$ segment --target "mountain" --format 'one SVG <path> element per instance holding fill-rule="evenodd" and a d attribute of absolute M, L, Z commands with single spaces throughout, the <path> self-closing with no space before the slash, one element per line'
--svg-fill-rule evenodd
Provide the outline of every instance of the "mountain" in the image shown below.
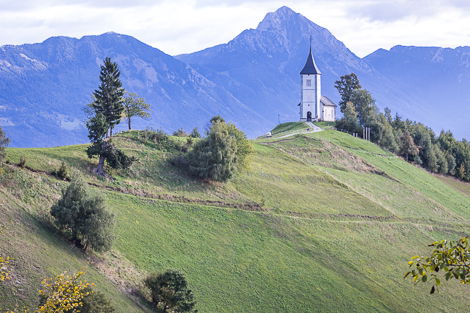
<path fill-rule="evenodd" d="M 181 154 L 175 147 L 185 138 L 169 138 L 170 143 L 157 145 L 141 132 L 123 133 L 112 139 L 117 147 L 138 159 L 129 171 L 113 171 L 114 180 L 99 179 L 89 170 L 98 164 L 86 156 L 86 144 L 45 149 L 7 149 L 8 164 L 4 165 L 0 181 L 0 255 L 12 257 L 12 281 L 0 282 L 0 311 L 37 304 L 40 280 L 65 272 L 87 271 L 86 280 L 96 283 L 96 289 L 103 291 L 119 313 L 150 312 L 137 295 L 142 294 L 142 281 L 148 274 L 173 269 L 183 271 L 195 296 L 198 311 L 210 313 L 248 312 L 253 313 L 361 312 L 402 313 L 467 312 L 470 302 L 469 288 L 453 280 L 442 282 L 439 293 L 429 296 L 429 284 L 415 284 L 402 278 L 408 267 L 407 262 L 411 256 L 429 254 L 431 250 L 427 245 L 436 240 L 453 239 L 468 233 L 470 224 L 470 184 L 430 173 L 401 159 L 371 143 L 337 131 L 325 130 L 318 133 L 253 141 L 254 149 L 248 168 L 226 184 L 207 183 L 193 178 L 169 164 L 168 160 Z M 115 239 L 112 250 L 106 253 L 85 254 L 59 235 L 51 223 L 49 211 L 68 183 L 51 175 L 63 162 L 74 175 L 80 175 L 94 193 L 102 196 L 108 209 L 116 216 Z M 289 128 L 282 124 L 273 131 L 275 137 L 284 135 Z M 26 167 L 15 166 L 22 156 L 26 161 Z"/>
<path fill-rule="evenodd" d="M 312 46 L 316 62 L 322 73 L 322 93 L 333 99 L 338 101 L 338 96 L 333 83 L 342 75 L 353 72 L 357 73 L 368 87 L 393 88 L 393 84 L 367 63 L 349 50 L 343 43 L 338 40 L 326 29 L 312 22 L 303 16 L 286 7 L 282 7 L 276 11 L 268 14 L 259 24 L 257 28 L 246 30 L 228 43 L 209 48 L 198 52 L 178 56 L 179 59 L 194 66 L 201 73 L 213 81 L 222 86 L 260 114 L 264 114 L 274 124 L 280 114 L 282 120 L 289 121 L 298 120 L 298 110 L 297 106 L 300 97 L 299 82 L 299 73 L 305 63 L 309 49 L 310 35 L 312 40 Z"/>
<path fill-rule="evenodd" d="M 453 49 L 449 48 L 431 47 L 396 46 L 389 50 L 380 49 L 364 58 L 366 62 L 392 81 L 405 93 L 414 97 L 413 105 L 417 106 L 422 114 L 410 117 L 416 120 L 428 123 L 436 129 L 451 129 L 459 137 L 470 138 L 470 129 L 469 125 L 470 117 L 470 79 L 470 47 L 460 47 Z"/>
<path fill-rule="evenodd" d="M 258 115 L 240 102 L 234 96 L 199 73 L 190 66 L 172 57 L 129 36 L 112 33 L 108 33 L 98 36 L 86 36 L 80 39 L 61 37 L 55 37 L 38 44 L 0 47 L 0 112 L 2 117 L 0 123 L 12 138 L 14 146 L 52 146 L 61 144 L 86 142 L 86 130 L 83 122 L 85 117 L 83 111 L 84 106 L 91 101 L 91 94 L 98 85 L 99 66 L 107 55 L 119 64 L 124 87 L 129 91 L 137 93 L 145 98 L 153 106 L 152 121 L 136 121 L 136 127 L 149 127 L 173 130 L 182 127 L 204 127 L 211 116 L 220 114 L 231 120 L 240 120 L 248 130 L 253 130 L 257 126 L 253 119 Z"/>
<path fill-rule="evenodd" d="M 339 97 L 333 83 L 342 75 L 353 72 L 358 75 L 364 87 L 371 91 L 380 108 L 389 107 L 402 116 L 426 123 L 436 130 L 451 129 L 457 137 L 470 137 L 470 129 L 467 124 L 470 109 L 469 78 L 469 48 L 446 49 L 436 48 L 395 47 L 389 51 L 379 50 L 364 58 L 359 58 L 327 30 L 288 8 L 284 7 L 267 14 L 255 29 L 245 30 L 229 42 L 189 54 L 170 56 L 129 36 L 113 33 L 79 38 L 55 37 L 38 44 L 0 47 L 0 124 L 12 139 L 12 146 L 23 147 L 46 146 L 87 142 L 82 108 L 91 101 L 91 93 L 98 85 L 99 66 L 107 55 L 120 65 L 124 88 L 143 96 L 153 107 L 152 119 L 146 121 L 138 120 L 133 124 L 138 128 L 148 127 L 170 131 L 180 128 L 190 131 L 194 127 L 204 128 L 211 117 L 218 114 L 235 123 L 251 137 L 261 135 L 279 121 L 294 121 L 298 119 L 299 85 L 299 73 L 305 63 L 311 39 L 314 56 L 322 74 L 322 93 L 337 102 Z"/>

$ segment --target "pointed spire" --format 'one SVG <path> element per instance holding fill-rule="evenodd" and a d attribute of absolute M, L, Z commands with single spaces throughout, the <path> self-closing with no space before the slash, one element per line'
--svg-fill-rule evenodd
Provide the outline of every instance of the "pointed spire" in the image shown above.
<path fill-rule="evenodd" d="M 300 73 L 301 75 L 306 74 L 321 74 L 321 73 L 316 64 L 313 57 L 312 50 L 312 37 L 310 34 L 310 44 L 309 55 L 308 55 L 306 63 L 304 67 Z"/>

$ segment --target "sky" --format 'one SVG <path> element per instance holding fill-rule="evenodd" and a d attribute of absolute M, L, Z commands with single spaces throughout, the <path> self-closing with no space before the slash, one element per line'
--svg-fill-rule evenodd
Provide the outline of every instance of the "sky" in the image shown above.
<path fill-rule="evenodd" d="M 267 13 L 285 5 L 307 17 L 314 22 L 328 29 L 358 56 L 362 57 L 380 48 L 388 49 L 395 45 L 438 46 L 447 47 L 470 46 L 470 0 L 307 0 L 285 1 L 256 0 L 118 0 L 0 0 L 0 45 L 30 43 L 40 42 L 52 36 L 65 36 L 78 37 L 99 34 L 110 31 L 130 35 L 171 55 L 191 52 L 229 41 L 245 29 L 255 28 Z"/>

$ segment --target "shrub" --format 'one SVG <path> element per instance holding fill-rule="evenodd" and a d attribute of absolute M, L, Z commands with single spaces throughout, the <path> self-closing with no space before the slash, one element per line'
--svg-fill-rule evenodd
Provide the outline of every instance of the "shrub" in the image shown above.
<path fill-rule="evenodd" d="M 82 302 L 83 304 L 79 311 L 82 313 L 112 313 L 116 312 L 114 308 L 104 294 L 98 291 L 94 291 L 88 295 L 84 297 Z"/>
<path fill-rule="evenodd" d="M 139 139 L 145 142 L 145 143 L 149 143 L 155 148 L 159 150 L 166 151 L 178 150 L 178 148 L 176 144 L 170 138 L 170 137 L 161 130 L 156 131 L 152 130 L 145 130 L 139 133 Z"/>
<path fill-rule="evenodd" d="M 147 277 L 144 283 L 146 287 L 150 289 L 152 302 L 155 306 L 155 309 L 160 313 L 167 313 L 171 312 L 175 313 L 190 312 L 198 312 L 194 309 L 195 304 L 193 292 L 188 287 L 187 282 L 184 276 L 180 271 L 169 270 L 161 274 L 153 274 Z"/>
<path fill-rule="evenodd" d="M 24 168 L 26 164 L 26 160 L 24 156 L 21 156 L 19 161 L 17 165 L 22 168 Z"/>
<path fill-rule="evenodd" d="M 92 293 L 91 286 L 94 285 L 80 279 L 84 272 L 78 272 L 78 273 L 71 275 L 64 273 L 59 275 L 52 279 L 44 279 L 42 282 L 42 287 L 39 291 L 40 302 L 37 312 L 39 313 L 62 312 L 78 312 L 83 304 L 83 299 Z"/>
<path fill-rule="evenodd" d="M 62 162 L 60 168 L 52 172 L 53 175 L 59 179 L 69 181 L 70 179 L 69 171 L 67 166 L 66 166 L 65 162 Z"/>
<path fill-rule="evenodd" d="M 182 137 L 186 137 L 189 135 L 181 128 L 180 128 L 174 132 L 173 135 L 174 136 Z"/>
<path fill-rule="evenodd" d="M 65 234 L 79 247 L 86 251 L 89 246 L 94 250 L 99 251 L 105 251 L 110 249 L 113 240 L 112 229 L 114 216 L 105 209 L 103 198 L 96 196 L 90 196 L 84 184 L 79 180 L 74 180 L 62 193 L 61 199 L 51 207 L 51 215 L 55 218 L 55 222 L 60 230 Z"/>
<path fill-rule="evenodd" d="M 213 123 L 207 137 L 201 140 L 194 146 L 193 150 L 188 153 L 187 158 L 188 168 L 190 173 L 195 176 L 202 179 L 209 179 L 217 181 L 226 181 L 243 168 L 245 167 L 247 157 L 251 151 L 251 146 L 245 135 L 232 124 L 228 124 L 218 121 Z"/>

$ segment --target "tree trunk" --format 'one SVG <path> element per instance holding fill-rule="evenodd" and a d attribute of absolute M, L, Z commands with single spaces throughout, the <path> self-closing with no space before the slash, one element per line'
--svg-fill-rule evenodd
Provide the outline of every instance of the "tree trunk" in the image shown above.
<path fill-rule="evenodd" d="M 100 176 L 103 176 L 103 178 L 106 174 L 104 170 L 104 166 L 105 158 L 102 154 L 101 156 L 100 154 L 99 161 L 97 168 L 95 169 L 95 173 Z"/>
<path fill-rule="evenodd" d="M 128 117 L 128 130 L 131 130 L 131 119 L 132 118 Z"/>
<path fill-rule="evenodd" d="M 113 133 L 113 129 L 111 126 L 110 131 L 110 137 L 112 137 Z"/>

